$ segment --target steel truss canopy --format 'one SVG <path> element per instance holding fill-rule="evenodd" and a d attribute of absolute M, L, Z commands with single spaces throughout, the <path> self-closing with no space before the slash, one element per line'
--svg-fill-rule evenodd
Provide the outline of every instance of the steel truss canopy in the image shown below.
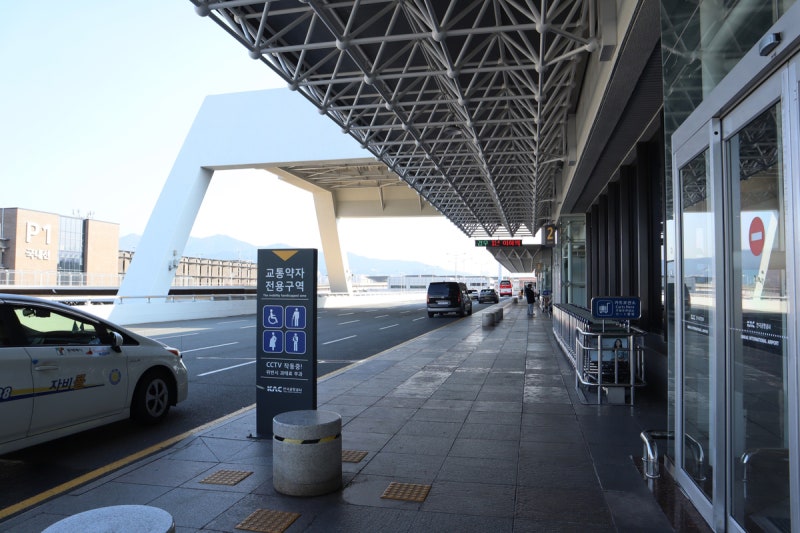
<path fill-rule="evenodd" d="M 296 0 L 256 1 L 242 0 L 218 1 L 192 0 L 198 14 L 210 17 L 246 48 L 254 59 L 261 60 L 304 96 L 468 236 L 508 237 L 534 235 L 541 225 L 553 219 L 552 205 L 568 153 L 568 118 L 574 111 L 588 54 L 599 48 L 595 0 L 372 0 L 350 1 Z"/>
<path fill-rule="evenodd" d="M 496 261 L 510 272 L 523 273 L 537 272 L 542 270 L 537 265 L 545 262 L 545 258 L 540 253 L 544 247 L 541 245 L 524 245 L 520 247 L 491 247 L 486 249 L 492 254 Z"/>

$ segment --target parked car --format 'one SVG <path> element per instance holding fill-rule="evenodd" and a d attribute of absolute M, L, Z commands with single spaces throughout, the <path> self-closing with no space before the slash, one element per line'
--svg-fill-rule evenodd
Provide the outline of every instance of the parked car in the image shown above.
<path fill-rule="evenodd" d="M 499 303 L 499 294 L 493 289 L 489 288 L 487 289 L 482 289 L 479 294 L 478 301 L 480 303 L 488 302 Z"/>
<path fill-rule="evenodd" d="M 145 424 L 157 423 L 164 419 L 171 406 L 186 399 L 188 392 L 188 375 L 179 350 L 63 304 L 38 298 L 0 293 L 0 436 L 0 454 L 8 452 L 130 417 Z"/>
<path fill-rule="evenodd" d="M 433 282 L 429 284 L 427 292 L 427 311 L 429 317 L 433 317 L 435 314 L 456 313 L 463 317 L 463 316 L 472 314 L 472 301 L 467 291 L 466 285 L 461 282 Z"/>

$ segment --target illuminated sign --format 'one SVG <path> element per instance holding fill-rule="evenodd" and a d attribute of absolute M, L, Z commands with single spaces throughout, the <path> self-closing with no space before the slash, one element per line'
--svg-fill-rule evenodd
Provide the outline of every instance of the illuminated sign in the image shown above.
<path fill-rule="evenodd" d="M 475 240 L 475 247 L 515 247 L 522 246 L 522 239 L 500 239 L 498 240 Z"/>
<path fill-rule="evenodd" d="M 543 227 L 544 231 L 544 247 L 554 247 L 556 243 L 556 226 L 553 224 L 548 224 Z"/>

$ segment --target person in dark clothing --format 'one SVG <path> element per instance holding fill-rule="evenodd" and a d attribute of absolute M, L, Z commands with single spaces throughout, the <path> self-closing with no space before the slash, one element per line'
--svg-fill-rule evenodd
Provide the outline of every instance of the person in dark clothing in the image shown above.
<path fill-rule="evenodd" d="M 528 304 L 528 317 L 535 317 L 534 309 L 536 298 L 536 294 L 531 283 L 529 283 L 525 286 L 524 293 L 525 297 Z"/>

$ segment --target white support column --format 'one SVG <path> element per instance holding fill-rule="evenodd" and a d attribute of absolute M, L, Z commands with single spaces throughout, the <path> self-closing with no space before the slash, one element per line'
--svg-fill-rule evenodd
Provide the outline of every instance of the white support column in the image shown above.
<path fill-rule="evenodd" d="M 351 277 L 347 256 L 340 243 L 333 194 L 327 191 L 314 192 L 314 199 L 321 240 L 330 286 L 331 293 L 351 293 Z"/>
<path fill-rule="evenodd" d="M 335 124 L 315 111 L 301 95 L 284 90 L 269 90 L 208 96 L 198 113 L 161 193 L 118 293 L 119 297 L 167 297 L 175 273 L 174 268 L 181 257 L 214 170 L 241 168 L 263 168 L 271 163 L 297 161 L 319 161 L 362 158 L 368 153 L 349 136 L 342 134 Z M 325 249 L 325 253 L 335 257 L 338 253 Z M 330 229 L 321 225 L 321 231 Z"/>
<path fill-rule="evenodd" d="M 118 293 L 119 297 L 167 296 L 170 287 L 197 214 L 211 179 L 213 171 L 198 167 L 193 163 L 183 164 L 179 161 L 171 172 L 155 206 Z"/>
<path fill-rule="evenodd" d="M 350 294 L 352 287 L 350 271 L 346 253 L 343 249 L 339 238 L 336 211 L 336 203 L 333 193 L 295 176 L 278 168 L 274 168 L 270 170 L 283 181 L 312 193 L 314 200 L 318 226 L 328 275 L 331 292 Z"/>

